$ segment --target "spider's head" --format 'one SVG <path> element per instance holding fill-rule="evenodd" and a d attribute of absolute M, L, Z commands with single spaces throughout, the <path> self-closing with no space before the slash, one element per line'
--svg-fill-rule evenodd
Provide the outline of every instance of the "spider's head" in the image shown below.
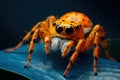
<path fill-rule="evenodd" d="M 61 18 L 57 20 L 53 23 L 54 31 L 54 36 L 57 36 L 65 38 L 76 39 L 77 40 L 81 38 L 84 38 L 84 35 L 89 32 L 92 27 L 92 22 L 90 18 L 86 15 L 83 13 L 74 12 L 70 12 L 65 14 L 61 17 L 59 17 Z"/>
<path fill-rule="evenodd" d="M 80 25 L 74 22 L 75 21 L 63 20 L 60 19 L 56 21 L 53 23 L 54 28 L 55 26 L 56 35 L 60 37 L 67 38 L 73 38 L 79 34 L 80 35 L 79 33 L 82 33 L 80 34 L 84 33 L 83 30 L 82 25 Z"/>

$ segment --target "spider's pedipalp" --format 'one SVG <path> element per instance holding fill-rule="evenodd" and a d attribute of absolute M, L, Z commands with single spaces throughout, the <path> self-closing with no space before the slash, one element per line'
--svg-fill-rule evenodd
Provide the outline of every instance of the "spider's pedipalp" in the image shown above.
<path fill-rule="evenodd" d="M 69 73 L 68 72 L 71 68 L 74 63 L 78 57 L 80 52 L 84 51 L 83 50 L 83 48 L 85 40 L 83 39 L 79 40 L 79 41 L 75 48 L 75 52 L 73 53 L 67 66 L 64 72 L 63 76 L 65 76 Z"/>

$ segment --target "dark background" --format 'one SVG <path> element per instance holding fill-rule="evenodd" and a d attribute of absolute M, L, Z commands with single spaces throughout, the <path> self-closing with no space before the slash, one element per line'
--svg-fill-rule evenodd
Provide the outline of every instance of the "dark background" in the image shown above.
<path fill-rule="evenodd" d="M 24 30 L 25 31 L 29 31 L 32 27 L 34 25 L 39 21 L 44 20 L 47 16 L 52 15 L 59 17 L 65 13 L 71 11 L 76 11 L 83 12 L 89 16 L 92 20 L 94 25 L 98 23 L 101 23 L 104 27 L 105 30 L 107 34 L 107 37 L 112 39 L 119 38 L 120 38 L 120 25 L 119 27 L 120 21 L 120 5 L 119 0 L 0 0 L 0 50 L 3 49 L 14 46 L 22 39 L 25 34 Z M 113 49 L 112 51 L 115 51 L 116 55 L 116 59 L 120 59 L 119 57 L 120 55 L 119 53 L 117 53 L 119 49 L 119 46 L 120 42 L 118 41 L 114 42 L 111 42 L 116 46 L 116 50 Z M 10 74 L 7 72 L 0 70 L 1 74 L 4 75 L 10 75 L 11 73 Z M 12 77 L 6 76 L 10 79 Z M 14 75 L 12 73 L 12 75 L 14 79 Z M 19 77 L 16 75 L 15 75 L 15 76 Z M 22 79 L 21 77 L 20 79 Z"/>
<path fill-rule="evenodd" d="M 3 49 L 14 46 L 20 41 L 25 34 L 24 30 L 25 31 L 29 31 L 32 27 L 34 25 L 39 21 L 40 21 L 44 20 L 47 16 L 52 15 L 59 17 L 65 13 L 71 11 L 76 11 L 83 12 L 89 16 L 92 20 L 94 25 L 95 24 L 100 23 L 103 25 L 106 32 L 108 38 L 119 38 L 120 36 L 120 30 L 119 26 L 120 22 L 120 7 L 119 0 L 0 0 L 0 49 Z"/>

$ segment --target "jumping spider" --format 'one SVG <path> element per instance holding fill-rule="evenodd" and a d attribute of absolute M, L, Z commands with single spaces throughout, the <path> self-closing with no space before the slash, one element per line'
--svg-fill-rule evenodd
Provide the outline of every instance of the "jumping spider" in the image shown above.
<path fill-rule="evenodd" d="M 70 58 L 70 60 L 67 66 L 63 75 L 65 77 L 68 73 L 68 72 L 78 57 L 78 56 L 80 53 L 90 49 L 94 46 L 94 50 L 93 54 L 94 58 L 93 66 L 94 74 L 97 75 L 97 67 L 100 50 L 100 42 L 102 38 L 103 47 L 105 48 L 105 52 L 107 56 L 109 59 L 113 59 L 110 55 L 108 50 L 108 46 L 104 29 L 103 28 L 100 24 L 98 24 L 93 27 L 92 26 L 92 22 L 90 18 L 83 13 L 77 12 L 70 12 L 63 15 L 63 16 L 58 19 L 54 16 L 49 16 L 43 21 L 37 23 L 26 35 L 18 45 L 13 48 L 8 49 L 5 51 L 10 52 L 16 50 L 25 42 L 29 40 L 32 35 L 32 39 L 31 39 L 29 48 L 28 53 L 28 59 L 24 66 L 24 67 L 28 67 L 29 62 L 30 63 L 33 50 L 34 50 L 35 43 L 39 36 L 41 40 L 45 43 L 45 50 L 47 55 L 49 55 L 50 51 L 49 50 L 50 46 L 53 49 L 57 49 L 59 45 L 60 46 L 62 46 L 58 48 L 61 48 L 62 55 L 61 55 L 63 58 L 66 57 L 66 56 L 71 48 L 74 48 L 75 51 L 73 53 Z M 89 34 L 86 38 L 87 33 L 89 33 Z"/>

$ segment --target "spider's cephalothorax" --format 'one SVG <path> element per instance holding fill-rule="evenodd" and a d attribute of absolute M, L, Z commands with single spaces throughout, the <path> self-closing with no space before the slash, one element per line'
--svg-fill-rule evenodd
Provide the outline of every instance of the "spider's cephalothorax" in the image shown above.
<path fill-rule="evenodd" d="M 84 38 L 84 34 L 85 34 L 90 31 L 91 27 L 92 27 L 92 23 L 90 19 L 84 14 L 83 13 L 71 12 L 72 13 L 68 13 L 64 15 L 59 19 L 54 22 L 53 25 L 55 28 L 56 33 L 54 33 L 54 35 L 65 38 L 67 38 L 77 41 L 80 39 Z"/>
<path fill-rule="evenodd" d="M 105 33 L 103 27 L 99 24 L 96 25 L 92 27 L 92 23 L 90 19 L 85 14 L 78 12 L 70 12 L 65 14 L 57 20 L 55 16 L 48 16 L 45 21 L 39 22 L 33 27 L 31 31 L 29 31 L 23 39 L 18 45 L 13 48 L 8 49 L 5 51 L 9 52 L 13 51 L 19 48 L 24 42 L 29 40 L 32 35 L 31 43 L 30 41 L 30 46 L 28 52 L 28 59 L 24 66 L 27 67 L 31 60 L 32 53 L 34 49 L 34 45 L 39 35 L 40 37 L 40 38 L 45 44 L 45 46 L 46 54 L 49 55 L 49 47 L 54 50 L 57 49 L 61 49 L 62 55 L 60 56 L 65 57 L 67 57 L 66 56 L 72 47 L 73 49 L 74 47 L 74 51 L 70 58 L 70 60 L 67 67 L 66 68 L 64 73 L 64 77 L 65 77 L 72 66 L 78 57 L 78 56 L 80 53 L 90 49 L 94 46 L 94 50 L 93 55 L 94 56 L 93 69 L 96 76 L 97 74 L 97 66 L 100 50 L 100 41 L 102 38 L 103 47 L 105 48 L 105 52 L 107 56 L 109 59 L 113 59 L 109 54 L 107 41 L 106 38 Z M 89 35 L 87 34 L 89 31 Z M 86 38 L 86 34 L 88 35 Z"/>

